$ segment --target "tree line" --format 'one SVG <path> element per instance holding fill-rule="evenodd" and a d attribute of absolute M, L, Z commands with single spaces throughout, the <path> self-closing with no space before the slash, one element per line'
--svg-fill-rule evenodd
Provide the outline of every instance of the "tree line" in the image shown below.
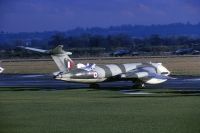
<path fill-rule="evenodd" d="M 62 33 L 57 33 L 46 39 L 37 39 L 27 40 L 17 39 L 13 41 L 9 42 L 0 42 L 0 58 L 42 58 L 40 57 L 46 58 L 47 56 L 37 53 L 25 50 L 18 48 L 18 46 L 26 46 L 39 48 L 46 49 L 50 49 L 58 45 L 64 45 L 65 50 L 70 51 L 74 53 L 73 57 L 94 56 L 104 56 L 105 53 L 109 53 L 116 50 L 123 49 L 127 49 L 133 52 L 141 51 L 146 52 L 151 52 L 155 55 L 160 55 L 160 53 L 174 51 L 181 48 L 194 48 L 200 51 L 200 46 L 197 44 L 200 44 L 200 38 L 196 37 L 182 36 L 173 36 L 163 37 L 157 34 L 142 38 L 140 37 L 135 37 L 125 34 L 110 35 L 104 36 L 106 35 L 101 35 L 83 34 L 79 36 L 67 36 Z"/>

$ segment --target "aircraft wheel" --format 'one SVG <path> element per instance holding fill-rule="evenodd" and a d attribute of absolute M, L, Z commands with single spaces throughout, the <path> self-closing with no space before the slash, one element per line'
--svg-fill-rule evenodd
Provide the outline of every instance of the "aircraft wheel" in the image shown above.
<path fill-rule="evenodd" d="M 89 87 L 95 89 L 99 89 L 99 84 L 90 84 Z"/>
<path fill-rule="evenodd" d="M 143 83 L 133 83 L 135 84 L 131 87 L 134 89 L 141 89 L 145 87 L 145 84 Z"/>

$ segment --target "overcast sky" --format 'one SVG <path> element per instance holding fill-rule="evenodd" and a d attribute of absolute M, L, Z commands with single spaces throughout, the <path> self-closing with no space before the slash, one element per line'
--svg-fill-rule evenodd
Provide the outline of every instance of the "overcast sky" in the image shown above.
<path fill-rule="evenodd" d="M 20 32 L 45 31 L 58 30 L 63 31 L 75 28 L 76 27 L 95 27 L 93 26 L 103 27 L 114 26 L 124 24 L 142 24 L 146 25 L 153 24 L 167 24 L 177 22 L 181 22 L 185 23 L 188 22 L 196 24 L 196 23 L 200 22 L 200 0 L 0 0 L 0 30 L 8 32 Z"/>

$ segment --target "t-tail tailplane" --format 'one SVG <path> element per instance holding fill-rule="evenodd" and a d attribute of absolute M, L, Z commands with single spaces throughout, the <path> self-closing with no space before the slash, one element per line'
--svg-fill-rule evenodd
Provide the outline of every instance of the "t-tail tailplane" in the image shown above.
<path fill-rule="evenodd" d="M 63 45 L 58 45 L 58 46 L 50 51 L 51 56 L 55 62 L 58 67 L 61 73 L 62 72 L 67 72 L 71 70 L 75 65 L 74 61 L 68 56 L 73 54 L 71 52 L 67 52 L 63 50 Z"/>

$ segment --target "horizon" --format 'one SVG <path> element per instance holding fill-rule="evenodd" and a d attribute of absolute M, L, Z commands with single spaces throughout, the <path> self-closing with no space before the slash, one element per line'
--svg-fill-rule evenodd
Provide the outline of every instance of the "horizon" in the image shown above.
<path fill-rule="evenodd" d="M 59 0 L 59 2 L 52 0 L 40 0 L 42 1 L 34 0 L 20 0 L 16 1 L 12 0 L 0 0 L 0 16 L 1 20 L 0 25 L 0 31 L 12 33 L 25 32 L 33 32 L 56 31 L 68 31 L 79 27 L 84 29 L 96 27 L 107 28 L 111 26 L 130 25 L 156 25 L 158 24 L 162 25 L 174 23 L 185 23 L 198 24 L 200 21 L 200 0 L 166 0 L 168 1 L 160 0 L 154 0 L 150 1 L 146 0 L 103 0 L 99 1 L 87 0 L 83 1 L 79 0 Z"/>
<path fill-rule="evenodd" d="M 141 25 L 136 24 L 134 25 L 130 24 L 114 25 L 109 26 L 105 27 L 97 27 L 99 26 L 93 27 L 74 27 L 76 28 L 60 31 L 62 30 L 54 30 L 38 31 L 31 31 L 23 32 L 25 31 L 15 32 L 9 32 L 1 30 L 0 29 L 0 34 L 11 34 L 26 33 L 36 33 L 51 32 L 62 32 L 60 33 L 64 32 L 67 32 L 72 31 L 77 29 L 90 30 L 94 28 L 108 29 L 112 27 L 116 27 L 127 26 L 134 26 L 132 27 L 137 26 L 165 26 L 169 25 L 178 24 L 188 25 L 188 24 L 193 26 L 195 25 L 199 25 L 200 23 L 200 22 L 195 23 L 193 24 L 189 22 L 182 23 L 180 22 L 174 22 L 176 23 L 162 24 L 157 24 Z"/>

